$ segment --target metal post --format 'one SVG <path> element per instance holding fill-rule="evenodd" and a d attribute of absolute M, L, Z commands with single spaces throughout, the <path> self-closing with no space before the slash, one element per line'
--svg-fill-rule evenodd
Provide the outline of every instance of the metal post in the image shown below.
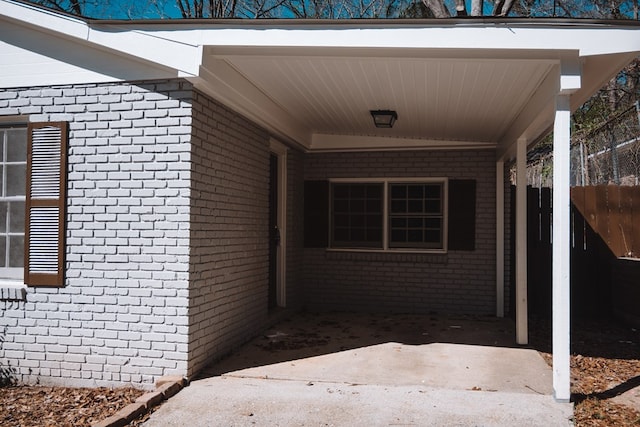
<path fill-rule="evenodd" d="M 619 163 L 617 149 L 617 142 L 615 134 L 615 127 L 613 123 L 608 126 L 610 133 L 610 145 L 612 168 L 613 180 L 616 185 L 620 185 L 619 168 Z"/>

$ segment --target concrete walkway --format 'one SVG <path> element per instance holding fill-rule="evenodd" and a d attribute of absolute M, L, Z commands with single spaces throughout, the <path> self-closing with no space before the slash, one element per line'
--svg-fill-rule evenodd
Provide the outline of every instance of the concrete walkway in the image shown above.
<path fill-rule="evenodd" d="M 427 316 L 372 316 L 337 314 L 310 315 L 305 313 L 278 325 L 225 360 L 208 368 L 204 375 L 160 407 L 143 426 L 149 427 L 162 426 L 395 426 L 571 426 L 572 405 L 556 403 L 551 396 L 551 370 L 536 351 L 506 346 L 513 338 L 510 320 L 462 317 L 450 318 Z"/>

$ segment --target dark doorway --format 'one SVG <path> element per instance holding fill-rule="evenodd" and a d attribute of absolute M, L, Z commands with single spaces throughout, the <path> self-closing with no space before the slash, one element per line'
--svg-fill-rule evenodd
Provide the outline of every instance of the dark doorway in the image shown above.
<path fill-rule="evenodd" d="M 269 273 L 268 296 L 268 305 L 269 309 L 277 308 L 278 253 L 278 248 L 280 244 L 280 232 L 278 226 L 278 156 L 272 153 L 270 157 L 269 201 Z"/>

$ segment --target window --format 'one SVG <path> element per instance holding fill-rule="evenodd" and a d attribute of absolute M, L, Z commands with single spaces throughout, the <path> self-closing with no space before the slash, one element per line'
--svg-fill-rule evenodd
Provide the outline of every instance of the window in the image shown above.
<path fill-rule="evenodd" d="M 27 126 L 20 127 L 0 127 L 0 274 L 0 278 L 11 279 L 23 279 L 24 255 L 26 174 L 27 144 Z"/>
<path fill-rule="evenodd" d="M 331 208 L 330 247 L 337 248 L 436 250 L 446 250 L 445 236 L 446 180 L 442 179 L 416 180 L 386 180 L 362 182 L 353 181 L 343 182 L 336 180 L 331 183 Z"/>
<path fill-rule="evenodd" d="M 4 123 L 0 124 L 0 280 L 22 280 L 25 284 L 35 286 L 64 286 L 66 184 L 66 165 L 68 134 L 68 122 L 22 123 L 25 117 L 15 117 L 15 122 L 9 123 L 7 118 L 3 118 Z M 7 288 L 0 288 L 2 295 Z"/>
<path fill-rule="evenodd" d="M 373 183 L 369 184 L 351 183 L 337 183 L 332 186 L 332 217 L 333 231 L 332 245 L 336 247 L 382 247 L 383 237 L 383 188 L 381 184 Z"/>
<path fill-rule="evenodd" d="M 409 248 L 442 249 L 444 244 L 443 227 L 443 183 L 389 183 L 390 194 L 389 207 L 389 248 Z"/>

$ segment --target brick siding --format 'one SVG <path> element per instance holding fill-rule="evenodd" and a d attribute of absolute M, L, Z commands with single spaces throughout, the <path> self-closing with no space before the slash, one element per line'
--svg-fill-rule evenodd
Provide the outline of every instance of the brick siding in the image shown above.
<path fill-rule="evenodd" d="M 194 98 L 193 131 L 193 192 L 191 222 L 192 249 L 190 267 L 192 279 L 190 305 L 189 373 L 196 372 L 213 359 L 221 357 L 265 327 L 268 304 L 268 235 L 269 136 L 265 131 L 201 93 L 196 92 Z"/>
<path fill-rule="evenodd" d="M 174 374 L 192 376 L 209 362 L 224 355 L 263 329 L 267 323 L 269 134 L 178 79 L 134 84 L 77 85 L 0 91 L 0 116 L 27 116 L 30 121 L 66 121 L 70 123 L 66 260 L 66 284 L 62 289 L 28 288 L 24 301 L 12 297 L 21 293 L 8 288 L 2 292 L 0 326 L 0 366 L 22 381 L 87 386 L 133 383 L 150 387 L 157 377 Z M 292 150 L 288 163 L 291 170 L 288 220 L 293 231 L 289 233 L 288 306 L 301 306 L 303 295 L 296 286 L 301 275 L 302 197 L 303 156 Z"/>
<path fill-rule="evenodd" d="M 150 387 L 159 375 L 186 374 L 188 337 L 189 235 L 191 101 L 191 84 L 177 80 L 134 84 L 109 84 L 16 89 L 0 91 L 0 115 L 27 115 L 30 121 L 66 121 L 70 122 L 66 257 L 66 283 L 64 288 L 28 288 L 25 301 L 0 301 L 0 331 L 3 341 L 0 351 L 3 366 L 25 382 L 91 386 L 135 383 Z"/>
<path fill-rule="evenodd" d="M 495 314 L 495 152 L 489 150 L 475 151 L 415 151 L 311 154 L 307 156 L 305 166 L 305 180 L 320 180 L 334 178 L 404 177 L 446 177 L 452 179 L 477 179 L 476 213 L 476 251 L 450 251 L 446 254 L 397 254 L 328 252 L 324 249 L 305 249 L 305 277 L 307 305 L 312 309 L 405 312 L 418 313 L 439 312 L 485 314 Z"/>

